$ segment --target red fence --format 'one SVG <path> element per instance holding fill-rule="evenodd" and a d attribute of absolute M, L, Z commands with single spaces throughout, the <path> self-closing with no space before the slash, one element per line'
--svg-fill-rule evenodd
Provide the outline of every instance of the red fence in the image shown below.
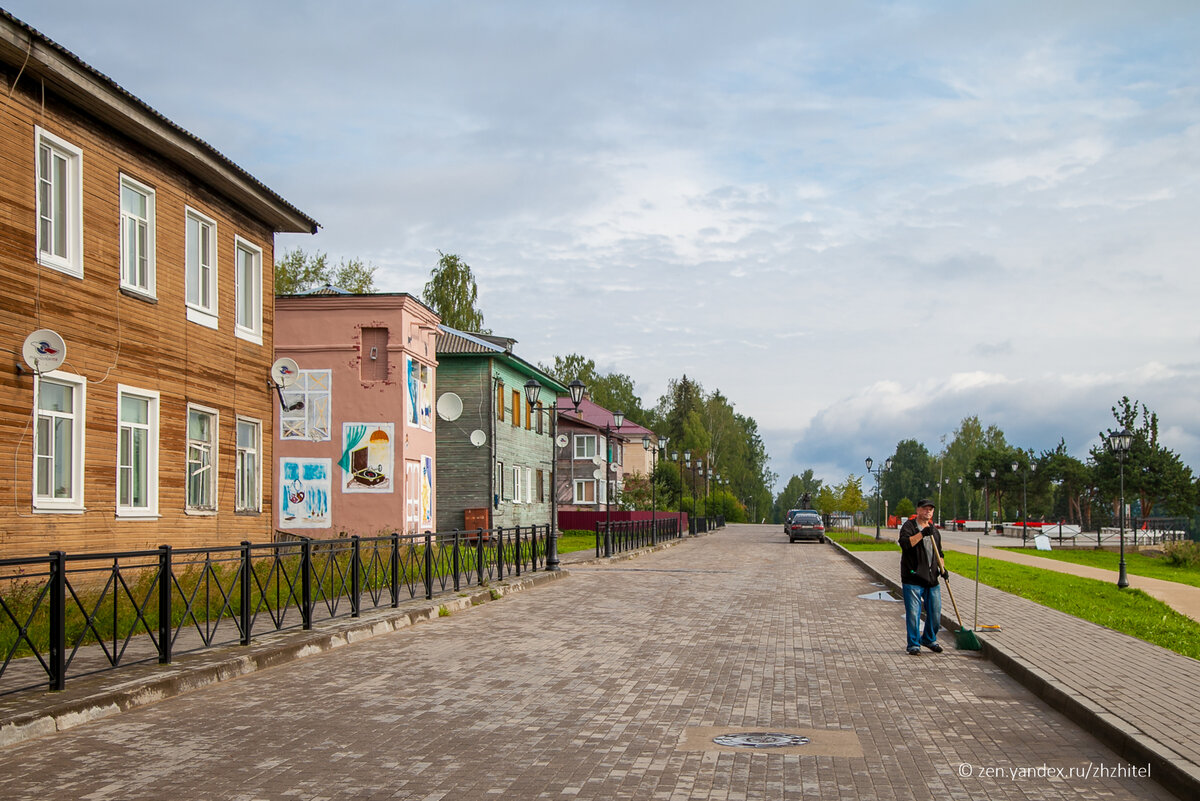
<path fill-rule="evenodd" d="M 559 510 L 558 515 L 558 524 L 559 530 L 582 530 L 593 531 L 597 522 L 603 524 L 608 518 L 604 511 L 571 511 Z M 679 530 L 687 532 L 688 528 L 688 513 L 683 513 L 660 511 L 652 513 L 651 511 L 620 511 L 614 510 L 611 514 L 611 521 L 647 520 L 655 519 L 662 520 L 674 518 L 679 519 Z"/>

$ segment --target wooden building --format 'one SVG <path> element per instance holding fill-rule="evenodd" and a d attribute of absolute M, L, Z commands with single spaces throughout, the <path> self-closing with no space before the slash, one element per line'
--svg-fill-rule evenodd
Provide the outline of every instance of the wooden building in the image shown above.
<path fill-rule="evenodd" d="M 550 524 L 554 505 L 552 491 L 555 446 L 553 418 L 557 397 L 568 394 L 565 386 L 513 353 L 514 339 L 462 332 L 443 325 L 438 337 L 439 385 L 437 444 L 438 468 L 438 531 Z M 542 386 L 538 405 L 530 407 L 523 387 L 532 378 Z"/>
<path fill-rule="evenodd" d="M 0 10 L 0 196 L 0 332 L 11 362 L 0 374 L 0 449 L 9 467 L 0 473 L 0 552 L 3 556 L 210 544 L 270 539 L 272 410 L 276 398 L 268 380 L 273 354 L 273 252 L 275 232 L 316 233 L 316 223 L 203 141 L 182 129 L 59 45 Z M 22 360 L 23 345 L 32 332 L 49 329 L 65 342 L 65 361 L 53 370 L 34 372 Z"/>

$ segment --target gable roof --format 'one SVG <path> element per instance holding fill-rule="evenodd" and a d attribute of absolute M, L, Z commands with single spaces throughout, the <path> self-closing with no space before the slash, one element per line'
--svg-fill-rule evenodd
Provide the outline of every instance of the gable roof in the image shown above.
<path fill-rule="evenodd" d="M 211 187 L 278 232 L 316 233 L 319 224 L 205 142 L 172 122 L 71 52 L 4 10 L 0 8 L 0 60 L 19 70 L 13 87 L 21 80 L 38 82 L 66 101 L 135 141 Z"/>
<path fill-rule="evenodd" d="M 581 423 L 601 431 L 607 426 L 612 426 L 615 421 L 614 413 L 585 397 L 581 402 L 577 413 L 569 397 L 559 397 L 557 407 L 560 418 L 575 422 Z M 638 440 L 648 435 L 657 442 L 657 435 L 652 431 L 638 424 L 625 420 L 619 429 L 613 427 L 610 433 L 627 441 Z"/>
<path fill-rule="evenodd" d="M 557 397 L 568 394 L 568 389 L 564 385 L 535 366 L 512 353 L 510 348 L 517 340 L 460 331 L 443 324 L 439 326 L 437 341 L 437 354 L 439 359 L 446 358 L 481 356 L 497 359 L 518 372 L 539 382 L 544 388 L 549 387 Z"/>

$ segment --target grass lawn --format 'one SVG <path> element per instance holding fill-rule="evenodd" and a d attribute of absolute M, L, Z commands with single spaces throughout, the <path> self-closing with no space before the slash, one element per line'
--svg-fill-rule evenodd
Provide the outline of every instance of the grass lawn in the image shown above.
<path fill-rule="evenodd" d="M 1128 574 L 1176 582 L 1200 587 L 1200 566 L 1190 567 L 1175 567 L 1167 564 L 1163 558 L 1145 555 L 1126 550 L 1126 566 Z M 1044 551 L 1028 548 L 1013 548 L 1012 551 L 1046 558 L 1050 558 L 1082 565 L 1115 571 L 1119 569 L 1119 553 L 1115 552 L 1089 549 L 1067 549 Z"/>
<path fill-rule="evenodd" d="M 1200 659 L 1200 624 L 1139 590 L 1116 588 L 1115 583 L 1078 577 L 983 557 L 980 561 L 980 582 L 1149 642 L 1195 659 Z M 946 554 L 947 568 L 967 578 L 974 579 L 975 555 L 950 551 Z M 955 587 L 965 586 L 966 582 L 957 581 Z"/>
<path fill-rule="evenodd" d="M 874 536 L 851 531 L 839 531 L 827 530 L 826 535 L 850 551 L 893 550 L 897 551 L 900 549 L 893 535 L 881 534 L 881 539 L 876 541 Z"/>
<path fill-rule="evenodd" d="M 596 540 L 594 531 L 562 530 L 558 543 L 558 553 L 565 553 L 586 550 L 594 550 Z"/>

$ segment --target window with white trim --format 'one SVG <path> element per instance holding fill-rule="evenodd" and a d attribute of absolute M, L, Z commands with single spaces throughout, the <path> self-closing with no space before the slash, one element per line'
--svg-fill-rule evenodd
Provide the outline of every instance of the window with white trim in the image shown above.
<path fill-rule="evenodd" d="M 235 511 L 246 512 L 258 512 L 261 508 L 261 424 L 258 420 L 238 417 L 236 423 Z"/>
<path fill-rule="evenodd" d="M 296 383 L 282 392 L 283 404 L 280 414 L 280 438 L 284 440 L 295 439 L 306 439 L 314 441 L 330 441 L 331 386 L 332 378 L 331 370 L 305 370 L 301 369 Z"/>
<path fill-rule="evenodd" d="M 36 127 L 36 173 L 37 255 L 40 264 L 79 277 L 83 277 L 82 194 L 82 150 L 39 127 Z"/>
<path fill-rule="evenodd" d="M 523 482 L 524 474 L 524 469 L 518 466 L 513 466 L 512 469 L 513 490 L 512 501 L 518 504 L 524 502 L 524 486 Z"/>
<path fill-rule="evenodd" d="M 528 504 L 533 502 L 533 472 L 531 467 L 524 467 L 524 502 Z"/>
<path fill-rule="evenodd" d="M 587 459 L 593 459 L 597 453 L 597 436 L 593 434 L 574 434 L 574 457 L 576 460 Z"/>
<path fill-rule="evenodd" d="M 153 297 L 155 292 L 155 193 L 153 189 L 125 175 L 121 175 L 119 187 L 120 199 L 120 257 L 121 287 Z"/>
<path fill-rule="evenodd" d="M 573 503 L 577 505 L 587 505 L 596 503 L 596 486 L 597 482 L 593 480 L 575 479 L 573 486 Z"/>
<path fill-rule="evenodd" d="M 158 512 L 158 432 L 159 393 L 120 385 L 118 392 L 117 493 L 117 516 L 156 516 Z"/>
<path fill-rule="evenodd" d="M 213 328 L 218 328 L 216 221 L 188 207 L 185 220 L 185 267 L 187 320 Z"/>
<path fill-rule="evenodd" d="M 187 511 L 216 511 L 216 488 L 218 413 L 214 410 L 189 405 L 187 423 L 186 506 Z"/>
<path fill-rule="evenodd" d="M 262 250 L 240 237 L 235 237 L 236 303 L 235 331 L 238 337 L 262 344 Z"/>
<path fill-rule="evenodd" d="M 34 508 L 41 510 L 83 510 L 84 433 L 86 378 L 55 371 L 35 378 L 34 481 Z"/>

